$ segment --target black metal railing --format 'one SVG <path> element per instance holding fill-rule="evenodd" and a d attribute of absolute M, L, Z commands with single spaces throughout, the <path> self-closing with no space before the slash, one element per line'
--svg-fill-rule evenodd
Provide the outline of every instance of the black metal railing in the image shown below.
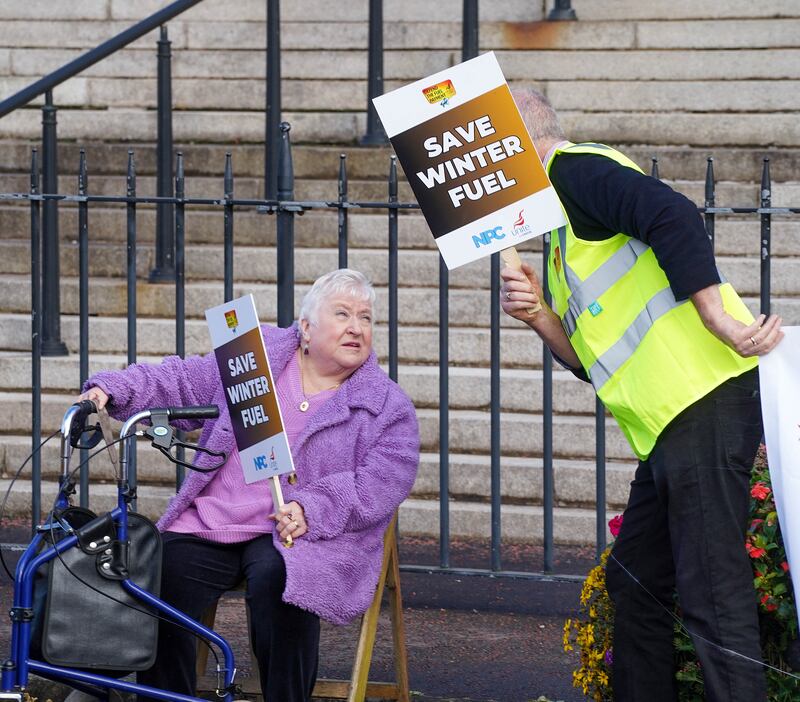
<path fill-rule="evenodd" d="M 555 0 L 553 8 L 547 17 L 547 21 L 573 21 L 578 19 L 574 9 L 571 6 L 571 0 Z"/>
<path fill-rule="evenodd" d="M 158 47 L 158 145 L 157 172 L 158 194 L 164 198 L 170 195 L 170 165 L 172 150 L 171 77 L 169 43 L 164 24 L 197 4 L 203 0 L 177 0 L 167 6 L 21 90 L 0 103 L 0 118 L 25 105 L 42 95 L 46 96 L 42 111 L 42 193 L 55 194 L 58 189 L 57 147 L 57 109 L 52 100 L 52 89 L 125 47 L 156 28 L 162 27 Z M 46 356 L 66 355 L 67 349 L 61 338 L 60 319 L 58 208 L 59 200 L 55 198 L 43 202 L 43 254 L 42 264 L 44 271 L 41 353 Z M 169 200 L 164 200 L 157 213 L 156 267 L 151 274 L 151 280 L 171 280 L 171 259 L 173 248 Z"/>
<path fill-rule="evenodd" d="M 338 261 L 345 264 L 348 258 L 347 213 L 351 210 L 385 211 L 387 215 L 388 317 L 388 352 L 386 360 L 391 377 L 398 378 L 400 320 L 398 294 L 399 214 L 418 209 L 418 204 L 398 200 L 398 175 L 394 156 L 388 162 L 387 197 L 385 201 L 351 201 L 347 199 L 346 156 L 339 156 L 338 197 L 329 201 L 293 201 L 294 185 L 289 124 L 283 124 L 278 184 L 280 200 L 235 198 L 232 155 L 226 153 L 219 198 L 193 198 L 186 195 L 184 156 L 177 154 L 174 197 L 137 196 L 134 152 L 128 153 L 126 194 L 117 196 L 90 194 L 86 155 L 81 149 L 78 170 L 77 195 L 40 193 L 37 151 L 32 152 L 29 193 L 0 193 L 0 201 L 26 201 L 30 208 L 31 242 L 33 437 L 41 435 L 41 323 L 43 300 L 40 292 L 43 275 L 41 266 L 42 210 L 50 202 L 56 201 L 78 206 L 79 276 L 79 381 L 87 378 L 90 341 L 88 324 L 90 207 L 114 203 L 126 207 L 127 253 L 125 272 L 127 283 L 128 361 L 136 361 L 136 287 L 137 207 L 168 203 L 173 206 L 176 241 L 176 277 L 175 286 L 176 354 L 185 355 L 185 296 L 186 210 L 201 208 L 219 213 L 224 256 L 222 289 L 226 300 L 233 296 L 235 213 L 248 210 L 276 216 L 277 242 L 277 317 L 282 326 L 292 323 L 294 312 L 294 218 L 308 211 L 330 211 L 339 213 Z M 449 322 L 446 288 L 440 288 L 440 389 L 442 396 L 439 406 L 440 533 L 438 566 L 404 564 L 408 571 L 503 575 L 522 578 L 575 579 L 579 577 L 554 574 L 554 436 L 552 355 L 545 348 L 542 361 L 543 405 L 542 531 L 543 557 L 540 569 L 528 572 L 510 571 L 503 567 L 501 464 L 500 329 L 498 271 L 493 263 L 487 285 L 491 289 L 490 446 L 490 503 L 491 517 L 490 566 L 486 569 L 453 568 L 450 563 L 449 482 L 450 446 L 447 438 L 450 421 L 447 376 Z M 712 160 L 708 162 L 704 205 L 698 208 L 705 218 L 707 233 L 712 236 L 717 216 L 756 216 L 760 224 L 757 250 L 761 261 L 760 308 L 769 311 L 771 222 L 774 215 L 793 216 L 800 214 L 800 207 L 771 207 L 769 160 L 764 159 L 758 207 L 721 207 L 716 204 Z M 596 449 L 596 550 L 598 558 L 606 544 L 606 462 L 605 439 L 606 414 L 600 401 L 595 405 Z M 35 466 L 33 476 L 33 518 L 36 523 L 41 511 L 40 468 Z M 88 501 L 88 475 L 81 473 L 81 502 Z M 550 238 L 545 234 L 543 242 L 545 262 Z M 543 265 L 542 275 L 545 291 L 547 270 Z M 654 161 L 652 174 L 658 176 L 658 163 Z"/>
<path fill-rule="evenodd" d="M 234 275 L 234 224 L 237 211 L 255 211 L 276 217 L 277 321 L 282 327 L 292 323 L 294 308 L 294 219 L 308 210 L 337 212 L 338 265 L 348 265 L 349 210 L 381 211 L 387 214 L 388 320 L 388 367 L 391 378 L 398 378 L 400 318 L 399 311 L 399 214 L 419 208 L 416 203 L 400 202 L 397 168 L 393 158 L 387 163 L 387 199 L 378 202 L 349 200 L 346 155 L 339 157 L 337 198 L 329 201 L 296 201 L 289 124 L 281 122 L 279 0 L 267 0 L 267 85 L 264 199 L 236 199 L 233 156 L 226 153 L 219 199 L 187 197 L 184 154 L 172 154 L 170 45 L 163 23 L 201 0 L 181 0 L 101 46 L 0 104 L 0 116 L 46 91 L 43 113 L 43 153 L 32 152 L 29 193 L 0 193 L 0 200 L 25 201 L 30 207 L 31 257 L 33 436 L 37 444 L 41 435 L 41 355 L 65 351 L 60 338 L 58 294 L 60 272 L 49 259 L 57 252 L 58 234 L 52 212 L 59 203 L 68 203 L 78 208 L 79 276 L 79 381 L 84 382 L 89 373 L 89 243 L 91 206 L 115 204 L 126 208 L 127 360 L 136 361 L 137 207 L 155 206 L 157 222 L 156 264 L 149 281 L 175 281 L 175 353 L 186 355 L 186 299 L 185 290 L 186 212 L 198 208 L 220 213 L 223 248 L 223 299 L 232 300 Z M 85 152 L 79 153 L 77 195 L 57 194 L 56 115 L 49 92 L 57 84 L 158 26 L 163 26 L 158 43 L 158 165 L 156 197 L 137 195 L 135 154 L 129 151 L 125 195 L 91 195 Z M 499 256 L 493 255 L 487 287 L 491 290 L 489 388 L 490 449 L 490 534 L 489 567 L 485 569 L 454 568 L 450 562 L 450 430 L 449 343 L 450 339 L 449 270 L 439 260 L 439 441 L 439 566 L 404 564 L 407 571 L 554 579 L 580 579 L 576 576 L 555 575 L 555 485 L 554 462 L 553 357 L 545 347 L 542 359 L 542 567 L 524 573 L 503 568 L 501 463 L 502 449 L 500 384 L 502 361 L 500 347 Z M 716 216 L 757 216 L 760 222 L 761 310 L 770 311 L 770 249 L 772 216 L 800 214 L 800 208 L 772 208 L 769 160 L 764 161 L 758 207 L 717 207 L 712 159 L 708 161 L 703 215 L 709 237 L 714 241 Z M 375 118 L 370 98 L 382 90 L 382 2 L 370 2 L 369 64 L 366 142 L 385 143 L 385 136 Z M 595 403 L 596 551 L 598 558 L 606 544 L 606 414 L 600 401 Z M 478 0 L 463 0 L 463 60 L 478 55 Z M 32 520 L 38 524 L 41 508 L 41 466 L 38 454 L 33 461 Z M 548 19 L 576 19 L 568 0 L 557 0 Z M 80 501 L 89 504 L 88 473 L 81 471 Z M 543 237 L 545 262 L 550 241 L 548 233 Z M 176 486 L 184 479 L 180 468 L 176 474 Z M 653 176 L 658 177 L 658 161 L 653 160 Z M 545 291 L 547 270 L 544 265 L 542 274 Z"/>

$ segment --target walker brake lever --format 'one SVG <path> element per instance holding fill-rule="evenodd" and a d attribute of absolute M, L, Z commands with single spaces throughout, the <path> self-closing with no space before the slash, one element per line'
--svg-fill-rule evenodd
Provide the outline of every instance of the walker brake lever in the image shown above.
<path fill-rule="evenodd" d="M 144 433 L 151 441 L 151 445 L 157 448 L 173 463 L 199 472 L 208 473 L 213 472 L 222 467 L 227 460 L 228 454 L 223 451 L 215 451 L 198 445 L 185 442 L 175 437 L 174 429 L 169 423 L 169 415 L 166 410 L 152 411 L 150 419 L 151 425 Z M 208 468 L 201 468 L 178 458 L 171 453 L 173 447 L 187 448 L 197 453 L 203 453 L 221 459 L 218 464 Z"/>
<path fill-rule="evenodd" d="M 70 434 L 69 438 L 71 446 L 78 449 L 91 449 L 95 447 L 103 437 L 101 428 L 99 422 L 92 427 L 86 426 L 86 420 L 88 416 L 97 412 L 96 406 L 94 402 L 90 400 L 84 400 L 74 405 L 79 407 L 79 411 L 74 415 L 72 423 L 70 427 Z M 94 432 L 85 439 L 84 436 L 90 432 Z"/>
<path fill-rule="evenodd" d="M 168 448 L 158 444 L 153 443 L 171 462 L 198 472 L 205 473 L 210 473 L 215 471 L 222 467 L 227 460 L 228 456 L 226 452 L 213 450 L 194 444 L 181 441 L 173 438 L 171 444 Z M 178 458 L 170 452 L 173 447 L 187 448 L 197 453 L 203 453 L 220 459 L 216 465 L 206 468 L 202 468 Z"/>

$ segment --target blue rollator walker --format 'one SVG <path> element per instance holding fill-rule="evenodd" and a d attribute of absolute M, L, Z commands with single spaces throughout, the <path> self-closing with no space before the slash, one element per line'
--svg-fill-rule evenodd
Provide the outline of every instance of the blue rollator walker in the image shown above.
<path fill-rule="evenodd" d="M 174 463 L 194 468 L 171 454 L 176 445 L 213 454 L 220 458 L 219 467 L 226 461 L 226 455 L 177 440 L 170 422 L 183 419 L 211 419 L 220 414 L 217 406 L 148 409 L 131 416 L 120 430 L 121 449 L 117 479 L 118 505 L 100 517 L 82 508 L 70 507 L 69 496 L 76 491 L 70 461 L 74 448 L 92 448 L 105 436 L 108 453 L 115 455 L 104 414 L 100 424 L 87 428 L 86 419 L 97 411 L 92 401 L 83 401 L 68 408 L 61 425 L 61 479 L 56 503 L 18 562 L 15 573 L 10 657 L 3 663 L 1 700 L 22 700 L 31 673 L 66 684 L 107 701 L 112 689 L 165 700 L 198 702 L 202 699 L 122 680 L 130 672 L 149 668 L 154 659 L 158 619 L 162 619 L 192 631 L 217 657 L 217 699 L 232 702 L 240 693 L 234 682 L 236 671 L 232 649 L 223 637 L 159 599 L 160 575 L 160 535 L 149 520 L 129 510 L 136 492 L 127 479 L 131 437 L 145 436 Z M 137 432 L 136 424 L 148 420 L 151 426 Z M 137 553 L 147 562 L 137 564 Z M 222 662 L 212 646 L 222 651 Z M 140 649 L 131 656 L 127 648 Z M 149 590 L 141 584 L 150 579 Z"/>

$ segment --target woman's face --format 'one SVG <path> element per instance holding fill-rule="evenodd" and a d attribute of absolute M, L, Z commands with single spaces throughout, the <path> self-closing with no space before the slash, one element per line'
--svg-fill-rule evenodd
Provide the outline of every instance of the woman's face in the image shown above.
<path fill-rule="evenodd" d="M 303 319 L 303 330 L 308 333 L 309 353 L 318 364 L 354 371 L 366 361 L 372 349 L 372 309 L 369 303 L 348 294 L 341 294 L 322 301 L 318 307 L 316 324 L 310 325 Z"/>

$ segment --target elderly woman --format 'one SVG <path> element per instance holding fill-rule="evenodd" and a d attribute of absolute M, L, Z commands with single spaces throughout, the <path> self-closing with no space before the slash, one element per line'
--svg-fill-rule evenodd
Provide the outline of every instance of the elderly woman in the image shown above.
<path fill-rule="evenodd" d="M 214 474 L 191 472 L 159 522 L 164 544 L 162 598 L 196 619 L 225 592 L 246 579 L 253 649 L 259 664 L 263 694 L 268 702 L 297 702 L 310 699 L 317 672 L 320 617 L 339 625 L 366 611 L 373 597 L 382 561 L 382 536 L 393 515 L 412 487 L 418 463 L 419 439 L 415 410 L 409 399 L 379 366 L 372 345 L 374 289 L 362 273 L 344 268 L 321 276 L 304 298 L 298 323 L 286 329 L 263 325 L 263 334 L 297 474 L 280 478 L 287 505 L 275 511 L 267 481 L 245 484 L 215 357 L 167 358 L 159 365 L 133 365 L 121 372 L 101 372 L 89 379 L 81 399 L 91 399 L 119 419 L 153 406 L 218 404 L 220 418 L 204 423 L 200 445 L 230 453 L 226 464 Z M 161 623 L 156 665 L 138 678 L 143 683 L 185 694 L 195 692 L 195 636 L 175 626 Z M 289 534 L 296 543 L 290 550 L 280 544 Z"/>

